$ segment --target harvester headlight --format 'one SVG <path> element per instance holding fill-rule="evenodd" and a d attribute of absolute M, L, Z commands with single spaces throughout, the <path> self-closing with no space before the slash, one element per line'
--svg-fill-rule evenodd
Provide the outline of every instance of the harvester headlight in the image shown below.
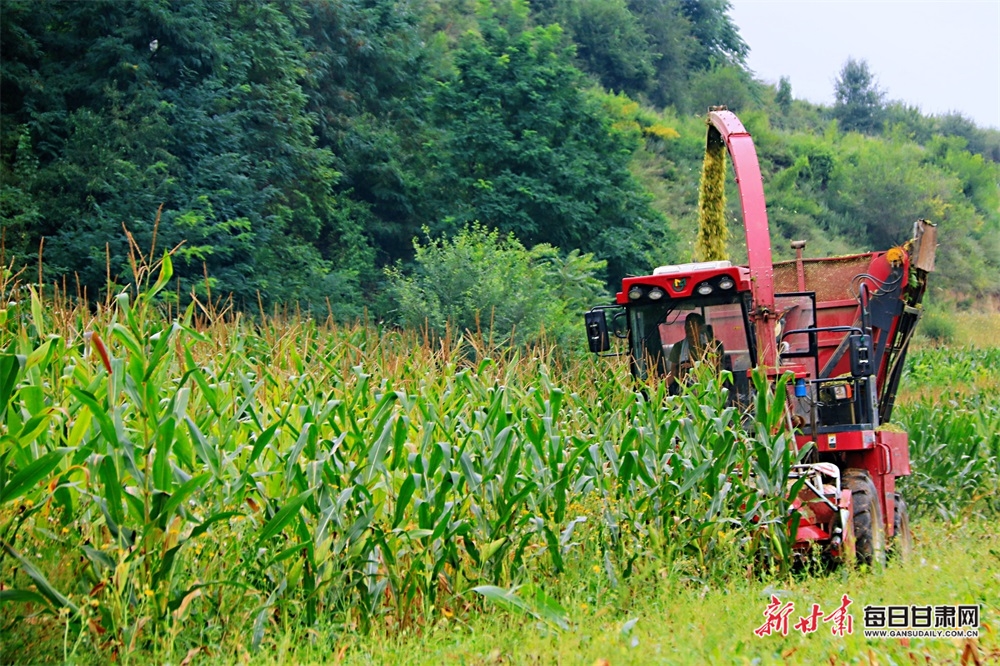
<path fill-rule="evenodd" d="M 726 276 L 721 279 L 718 284 L 719 288 L 723 290 L 728 290 L 734 287 L 734 281 L 730 277 Z"/>
<path fill-rule="evenodd" d="M 648 293 L 648 298 L 652 300 L 659 300 L 664 296 L 664 292 L 659 288 L 654 288 Z"/>
<path fill-rule="evenodd" d="M 631 300 L 636 300 L 642 297 L 642 292 L 641 290 L 637 285 L 629 290 L 628 295 Z"/>
<path fill-rule="evenodd" d="M 702 282 L 704 283 L 699 284 L 696 290 L 699 295 L 706 296 L 713 292 L 713 286 L 706 282 Z"/>

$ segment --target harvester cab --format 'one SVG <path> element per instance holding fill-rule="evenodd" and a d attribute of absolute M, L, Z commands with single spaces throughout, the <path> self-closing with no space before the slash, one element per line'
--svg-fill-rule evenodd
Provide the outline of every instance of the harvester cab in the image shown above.
<path fill-rule="evenodd" d="M 754 364 L 756 349 L 751 322 L 752 302 L 748 270 L 724 260 L 658 267 L 648 276 L 625 278 L 613 306 L 595 309 L 587 314 L 588 336 L 592 351 L 606 351 L 610 346 L 604 314 L 605 309 L 616 309 L 617 336 L 626 338 L 633 376 L 644 379 L 653 376 L 662 376 L 673 382 L 680 381 L 687 367 L 699 361 L 710 361 L 733 374 L 736 395 L 746 395 L 749 389 L 747 372 Z M 696 315 L 699 329 L 694 340 L 688 323 Z"/>
<path fill-rule="evenodd" d="M 856 553 L 863 562 L 884 561 L 886 539 L 899 531 L 898 542 L 910 542 L 905 506 L 895 489 L 895 478 L 910 474 L 907 435 L 884 425 L 889 423 L 909 341 L 920 316 L 927 275 L 933 270 L 937 227 L 921 219 L 914 223 L 912 240 L 886 251 L 819 259 L 803 259 L 804 241 L 792 242 L 796 260 L 773 263 L 761 175 L 752 139 L 735 115 L 724 109 L 709 112 L 708 147 L 726 145 L 736 175 L 746 236 L 748 266 L 737 266 L 722 260 L 657 267 L 650 275 L 625 278 L 613 304 L 595 307 L 584 316 L 590 351 L 607 354 L 616 336 L 626 345 L 632 373 L 638 379 L 678 382 L 686 364 L 711 361 L 731 379 L 729 400 L 746 405 L 751 404 L 751 373 L 758 368 L 770 378 L 788 377 L 794 386 L 787 394 L 787 423 L 800 449 L 809 449 L 802 464 L 793 470 L 793 476 L 808 479 L 794 503 L 799 515 L 796 544 L 803 552 L 818 544 L 838 559 Z"/>

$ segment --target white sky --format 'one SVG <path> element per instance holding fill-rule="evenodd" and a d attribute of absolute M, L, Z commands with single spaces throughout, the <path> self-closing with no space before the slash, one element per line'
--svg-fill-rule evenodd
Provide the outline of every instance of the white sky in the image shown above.
<path fill-rule="evenodd" d="M 929 114 L 959 111 L 981 126 L 1000 129 L 1000 0 L 838 0 L 733 0 L 730 15 L 750 48 L 748 65 L 758 78 L 775 84 L 782 75 L 790 78 L 794 98 L 832 105 L 834 82 L 848 56 L 866 60 L 888 100 L 900 100 Z"/>

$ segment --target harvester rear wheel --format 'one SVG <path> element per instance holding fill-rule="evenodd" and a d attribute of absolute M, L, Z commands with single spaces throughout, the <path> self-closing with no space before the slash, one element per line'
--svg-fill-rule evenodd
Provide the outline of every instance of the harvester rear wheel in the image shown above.
<path fill-rule="evenodd" d="M 844 471 L 843 478 L 843 485 L 852 492 L 852 513 L 851 517 L 856 544 L 856 561 L 861 564 L 884 566 L 886 561 L 886 540 L 882 509 L 875 486 L 867 470 L 856 468 L 851 468 Z"/>
<path fill-rule="evenodd" d="M 894 533 L 889 542 L 889 555 L 897 558 L 904 563 L 908 560 L 912 553 L 912 534 L 909 524 L 908 511 L 905 502 L 899 493 L 894 493 Z"/>

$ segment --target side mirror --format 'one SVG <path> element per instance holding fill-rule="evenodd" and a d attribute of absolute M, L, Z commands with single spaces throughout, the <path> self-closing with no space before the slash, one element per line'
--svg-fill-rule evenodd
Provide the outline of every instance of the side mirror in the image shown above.
<path fill-rule="evenodd" d="M 595 353 L 601 353 L 610 350 L 610 340 L 606 318 L 604 310 L 593 310 L 585 313 L 585 324 L 590 352 Z"/>
<path fill-rule="evenodd" d="M 851 373 L 853 377 L 869 377 L 873 372 L 871 360 L 871 336 L 866 334 L 860 334 L 854 333 L 849 336 Z"/>

